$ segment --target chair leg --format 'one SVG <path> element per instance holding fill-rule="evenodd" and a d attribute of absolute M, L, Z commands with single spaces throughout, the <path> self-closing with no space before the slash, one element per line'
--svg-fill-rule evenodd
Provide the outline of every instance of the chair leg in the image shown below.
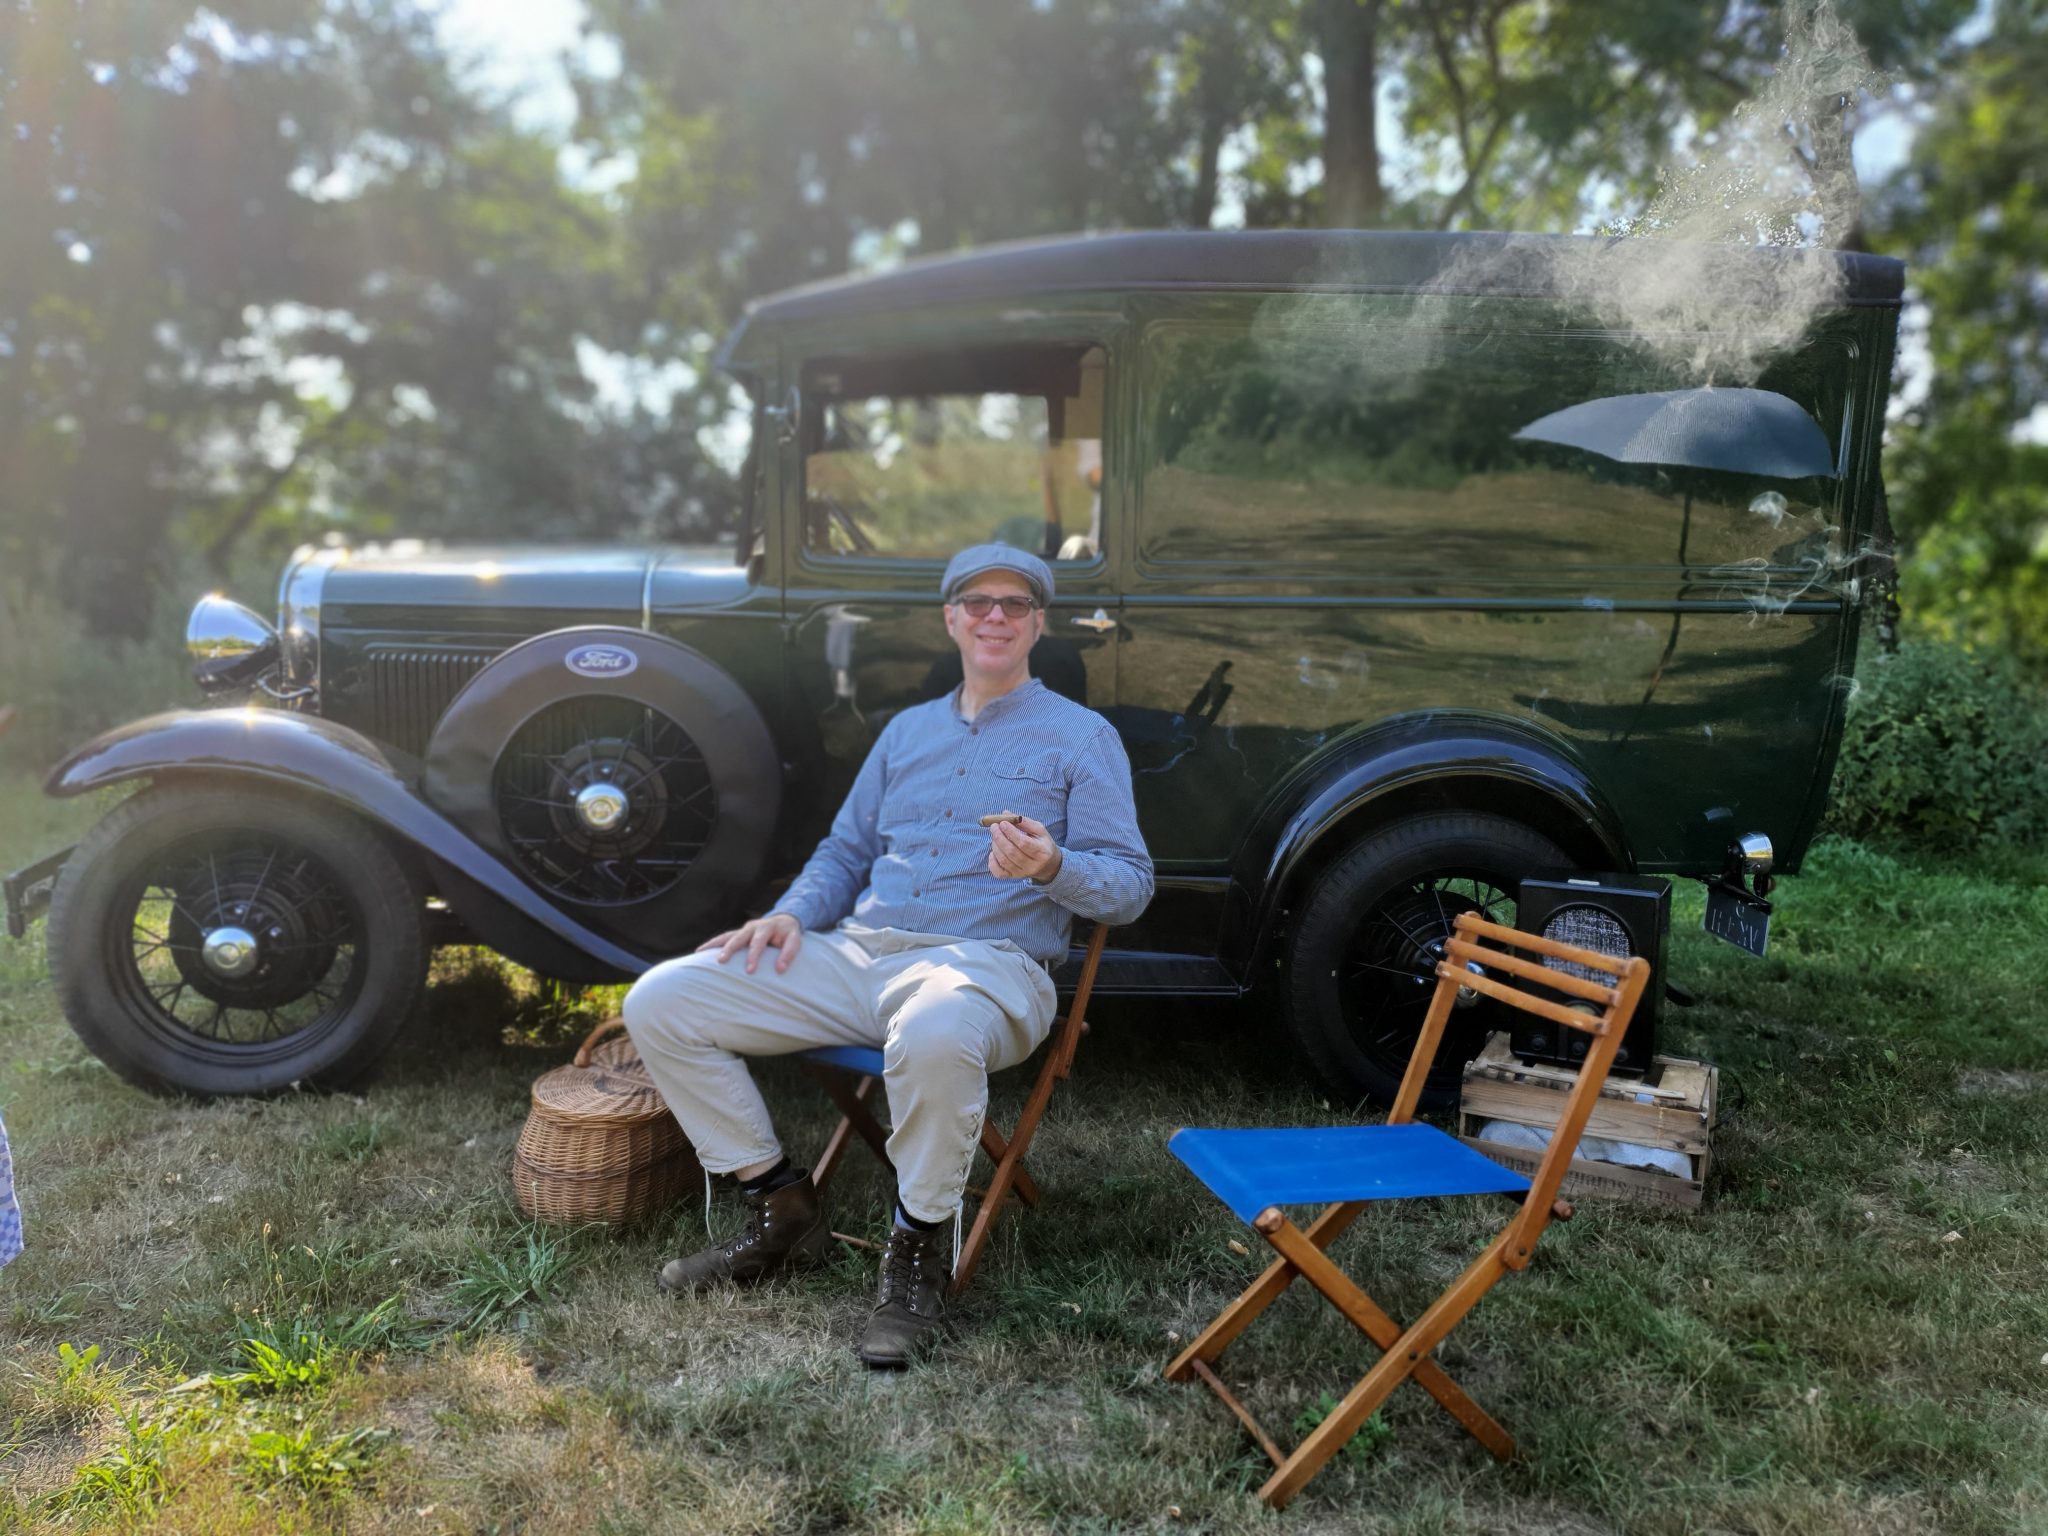
<path fill-rule="evenodd" d="M 1225 1385 L 1207 1363 L 1198 1359 L 1193 1362 L 1192 1371 L 1234 1414 L 1277 1468 L 1284 1468 L 1286 1457 L 1245 1406 Z"/>
<path fill-rule="evenodd" d="M 994 1163 L 1000 1164 L 1007 1153 L 1007 1142 L 985 1117 L 983 1122 L 980 1140 L 982 1148 Z M 1015 1173 L 1014 1186 L 1019 1197 L 1027 1206 L 1036 1207 L 1040 1200 L 1040 1193 L 1034 1181 L 1026 1170 L 1019 1165 Z"/>
<path fill-rule="evenodd" d="M 871 1113 L 869 1099 L 874 1091 L 876 1079 L 862 1076 L 857 1085 L 849 1085 L 847 1073 L 806 1063 L 805 1068 L 841 1110 L 846 1125 L 865 1142 L 885 1166 L 890 1166 L 887 1150 L 887 1135 Z"/>
<path fill-rule="evenodd" d="M 1283 1293 L 1301 1271 L 1284 1256 L 1266 1269 L 1261 1276 L 1222 1312 L 1165 1368 L 1167 1379 L 1182 1383 L 1195 1375 L 1195 1362 L 1213 1362 L 1229 1344 Z M 1327 1248 L 1363 1211 L 1365 1202 L 1345 1202 L 1328 1206 L 1300 1235 L 1318 1250 Z"/>
<path fill-rule="evenodd" d="M 1402 1381 L 1412 1373 L 1416 1361 L 1402 1352 L 1389 1351 L 1284 1461 L 1257 1493 L 1260 1500 L 1276 1510 L 1283 1509 L 1345 1444 Z"/>
<path fill-rule="evenodd" d="M 1059 1054 L 1055 1050 L 1043 1064 L 996 1165 L 961 1252 L 950 1290 L 955 1295 L 964 1290 L 974 1271 L 993 1224 L 1013 1184 L 1022 1192 L 1022 1161 L 1052 1095 L 1058 1078 Z"/>
<path fill-rule="evenodd" d="M 815 1187 L 821 1194 L 825 1191 L 853 1134 L 853 1123 L 843 1115 L 830 1135 L 826 1145 L 812 1166 L 811 1175 Z M 854 1094 L 865 1105 L 870 1099 L 876 1083 L 876 1079 L 863 1077 Z"/>
<path fill-rule="evenodd" d="M 1502 1271 L 1497 1265 L 1483 1284 L 1472 1283 L 1468 1277 L 1485 1274 L 1486 1254 L 1481 1258 L 1409 1332 L 1420 1334 L 1426 1325 L 1436 1333 L 1429 1345 L 1406 1363 L 1415 1380 L 1497 1459 L 1506 1460 L 1514 1454 L 1513 1438 L 1466 1394 L 1428 1352 L 1459 1321 Z M 1384 1353 L 1413 1347 L 1401 1327 L 1299 1230 L 1274 1211 L 1271 1224 L 1262 1216 L 1258 1228 L 1269 1242 Z M 1458 1297 L 1450 1309 L 1444 1307 L 1444 1298 Z M 1355 1421 L 1361 1424 L 1372 1410 L 1368 1407 Z"/>

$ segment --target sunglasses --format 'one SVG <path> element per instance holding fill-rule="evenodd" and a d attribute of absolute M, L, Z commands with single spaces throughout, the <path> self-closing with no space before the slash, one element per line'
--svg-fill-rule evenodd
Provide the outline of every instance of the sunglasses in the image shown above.
<path fill-rule="evenodd" d="M 972 618 L 977 620 L 987 617 L 992 608 L 1000 606 L 1002 613 L 1011 620 L 1020 620 L 1039 606 L 1032 598 L 1019 595 L 1007 595 L 999 598 L 984 594 L 969 594 L 956 599 L 955 605 L 963 609 Z"/>

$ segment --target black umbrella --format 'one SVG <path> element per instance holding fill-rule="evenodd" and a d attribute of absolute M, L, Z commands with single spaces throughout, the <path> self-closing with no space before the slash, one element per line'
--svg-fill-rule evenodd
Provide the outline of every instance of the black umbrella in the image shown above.
<path fill-rule="evenodd" d="M 1833 478 L 1838 474 L 1825 435 L 1807 411 L 1785 395 L 1763 389 L 1705 387 L 1594 399 L 1545 415 L 1512 434 L 1518 440 L 1546 442 L 1588 451 L 1619 462 L 1736 473 L 1780 479 Z M 1683 614 L 1674 611 L 1669 637 L 1632 719 L 1618 739 L 1626 741 L 1649 704 L 1677 647 Z M 1679 565 L 1686 565 L 1691 519 L 1691 488 L 1685 490 L 1679 545 Z"/>
<path fill-rule="evenodd" d="M 1581 449 L 1621 462 L 1723 471 L 1775 478 L 1833 477 L 1838 473 L 1825 435 L 1806 410 L 1783 394 L 1761 389 L 1706 387 L 1598 398 L 1548 414 L 1513 433 L 1515 439 L 1548 442 Z"/>

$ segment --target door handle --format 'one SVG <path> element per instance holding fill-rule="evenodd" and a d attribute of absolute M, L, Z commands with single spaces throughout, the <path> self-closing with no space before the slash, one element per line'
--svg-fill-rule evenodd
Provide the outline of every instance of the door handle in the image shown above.
<path fill-rule="evenodd" d="M 1093 615 L 1086 616 L 1076 615 L 1071 618 L 1071 623 L 1091 630 L 1099 634 L 1106 633 L 1116 628 L 1116 620 L 1107 614 L 1104 608 L 1099 607 Z"/>

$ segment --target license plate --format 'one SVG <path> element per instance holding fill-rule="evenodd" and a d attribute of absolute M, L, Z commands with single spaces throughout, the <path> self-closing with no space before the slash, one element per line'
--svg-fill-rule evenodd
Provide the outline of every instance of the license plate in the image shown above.
<path fill-rule="evenodd" d="M 1771 910 L 1768 904 L 1718 885 L 1708 885 L 1702 926 L 1708 933 L 1760 958 L 1765 955 L 1768 939 Z"/>

